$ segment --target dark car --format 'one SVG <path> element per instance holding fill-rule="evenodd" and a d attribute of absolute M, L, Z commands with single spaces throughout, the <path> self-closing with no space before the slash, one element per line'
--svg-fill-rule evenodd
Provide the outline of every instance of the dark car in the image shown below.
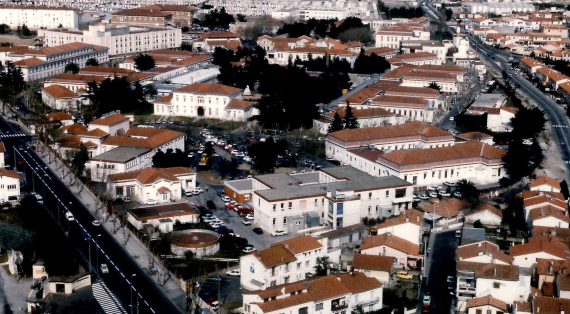
<path fill-rule="evenodd" d="M 208 200 L 206 203 L 207 208 L 212 210 L 216 209 L 216 206 L 212 200 Z"/>
<path fill-rule="evenodd" d="M 263 230 L 261 228 L 257 227 L 255 228 L 253 228 L 253 232 L 255 232 L 257 234 L 263 234 Z"/>

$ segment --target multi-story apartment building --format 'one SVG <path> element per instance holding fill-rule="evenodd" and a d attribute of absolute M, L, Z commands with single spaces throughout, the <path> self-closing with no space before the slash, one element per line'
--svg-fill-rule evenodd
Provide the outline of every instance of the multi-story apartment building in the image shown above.
<path fill-rule="evenodd" d="M 186 26 L 191 25 L 194 14 L 198 9 L 194 7 L 183 5 L 172 5 L 168 4 L 164 5 L 158 4 L 151 5 L 142 7 L 114 12 L 112 16 L 112 22 L 113 26 L 132 25 L 142 25 L 160 27 L 169 26 Z"/>
<path fill-rule="evenodd" d="M 269 231 L 284 230 L 291 232 L 324 224 L 334 229 L 359 224 L 362 217 L 382 217 L 394 215 L 398 215 L 402 210 L 410 208 L 412 199 L 412 185 L 404 180 L 390 176 L 380 177 L 374 177 L 352 167 L 322 169 L 315 172 L 293 175 L 284 173 L 254 176 L 252 184 L 252 198 L 251 203 L 255 210 L 254 222 L 262 228 Z"/>
<path fill-rule="evenodd" d="M 376 47 L 389 47 L 397 49 L 401 49 L 403 41 L 420 40 L 430 40 L 430 32 L 426 30 L 423 26 L 419 25 L 411 24 L 395 24 L 388 28 L 381 29 L 377 32 L 375 36 L 376 42 Z"/>
<path fill-rule="evenodd" d="M 74 8 L 70 7 L 42 6 L 26 6 L 0 5 L 0 21 L 14 29 L 25 24 L 29 29 L 52 28 L 56 28 L 60 26 L 74 28 L 79 27 L 78 16 L 78 10 Z"/>
<path fill-rule="evenodd" d="M 321 258 L 327 256 L 327 251 L 326 238 L 319 241 L 325 241 L 324 245 L 316 239 L 311 236 L 301 236 L 292 239 L 272 244 L 269 248 L 255 252 L 241 257 L 240 262 L 241 272 L 240 283 L 243 288 L 250 290 L 264 289 L 278 285 L 304 280 L 314 274 L 317 263 L 317 258 Z"/>
<path fill-rule="evenodd" d="M 245 313 L 249 314 L 290 313 L 310 314 L 321 313 L 328 313 L 335 314 L 350 313 L 358 309 L 364 312 L 374 311 L 382 308 L 382 284 L 375 278 L 368 277 L 361 272 L 353 271 L 348 273 L 308 279 L 302 282 L 297 282 L 274 286 L 266 289 L 243 293 L 243 301 Z"/>
<path fill-rule="evenodd" d="M 106 63 L 109 59 L 108 52 L 110 48 L 95 45 L 77 42 L 38 49 L 23 50 L 10 53 L 7 57 L 8 61 L 12 61 L 15 65 L 21 69 L 23 76 L 26 81 L 30 81 L 42 79 L 58 74 L 63 73 L 66 65 L 70 63 L 76 63 L 80 68 L 85 66 L 86 61 L 92 58 L 96 59 L 100 63 Z"/>
<path fill-rule="evenodd" d="M 109 48 L 109 55 L 130 54 L 134 54 L 159 49 L 177 48 L 181 46 L 182 37 L 180 28 L 145 26 L 138 27 L 134 26 L 124 26 L 116 28 L 112 28 L 105 25 L 99 24 L 97 25 L 90 25 L 88 30 L 81 31 L 77 29 L 60 28 L 39 30 L 39 36 L 44 36 L 44 44 L 47 46 L 53 46 L 67 44 L 73 42 L 80 42 Z"/>

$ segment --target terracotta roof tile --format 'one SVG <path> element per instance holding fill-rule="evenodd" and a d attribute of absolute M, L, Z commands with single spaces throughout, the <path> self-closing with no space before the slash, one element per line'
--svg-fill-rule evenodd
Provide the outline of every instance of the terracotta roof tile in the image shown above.
<path fill-rule="evenodd" d="M 529 197 L 530 196 L 524 197 L 524 193 L 523 195 L 523 203 L 524 207 L 531 207 L 539 205 L 539 206 L 543 206 L 550 205 L 558 207 L 560 209 L 566 209 L 566 202 L 563 201 L 558 199 L 553 196 L 547 195 L 541 195 Z"/>
<path fill-rule="evenodd" d="M 259 251 L 253 252 L 252 255 L 256 257 L 266 268 L 271 268 L 283 264 L 292 262 L 297 260 L 293 253 L 289 250 L 282 244 L 277 244 L 266 249 Z"/>
<path fill-rule="evenodd" d="M 506 303 L 505 302 L 498 299 L 493 298 L 491 295 L 469 299 L 467 299 L 466 306 L 467 309 L 476 307 L 485 306 L 487 305 L 492 306 L 503 311 L 508 311 L 508 308 Z"/>
<path fill-rule="evenodd" d="M 237 93 L 241 91 L 242 89 L 220 84 L 204 83 L 192 83 L 194 84 L 187 85 L 178 89 L 174 90 L 174 93 L 179 92 L 187 92 L 197 94 L 212 94 L 229 95 Z"/>
<path fill-rule="evenodd" d="M 173 94 L 171 93 L 167 95 L 157 99 L 153 102 L 158 103 L 169 103 L 171 102 L 173 98 Z"/>
<path fill-rule="evenodd" d="M 411 95 L 416 94 L 421 94 L 430 95 L 436 97 L 440 94 L 438 90 L 426 87 L 419 87 L 403 86 L 399 85 L 401 86 L 393 86 L 387 89 L 386 92 L 387 95 L 391 94 L 395 94 L 399 95 L 404 94 L 409 94 Z"/>
<path fill-rule="evenodd" d="M 566 210 L 562 210 L 549 205 L 545 205 L 547 206 L 543 206 L 536 208 L 530 209 L 530 216 L 532 221 L 534 221 L 546 218 L 551 217 L 564 222 L 570 223 L 570 218 L 565 215 Z"/>
<path fill-rule="evenodd" d="M 90 75 L 75 74 L 69 73 L 60 73 L 62 74 L 58 74 L 51 77 L 51 81 L 66 81 L 64 82 L 72 81 L 76 81 L 89 82 L 93 81 L 100 82 L 106 79 L 105 77 Z"/>
<path fill-rule="evenodd" d="M 487 202 L 480 205 L 476 208 L 470 211 L 464 216 L 469 216 L 483 212 L 487 211 L 501 218 L 502 220 L 503 216 L 503 212 L 499 209 Z"/>
<path fill-rule="evenodd" d="M 119 114 L 112 114 L 112 115 L 102 118 L 97 119 L 91 122 L 90 121 L 90 125 L 104 125 L 108 126 L 113 125 L 126 120 L 129 120 L 129 118 L 123 115 Z"/>
<path fill-rule="evenodd" d="M 8 177 L 20 179 L 20 175 L 16 172 L 18 171 L 2 168 L 0 168 L 0 178 L 3 177 Z"/>
<path fill-rule="evenodd" d="M 475 278 L 486 278 L 499 279 L 513 281 L 519 281 L 519 266 L 513 265 L 508 265 L 494 264 L 490 263 L 488 264 L 482 263 L 478 263 L 483 265 L 476 270 L 475 271 Z"/>
<path fill-rule="evenodd" d="M 69 120 L 73 120 L 73 116 L 70 114 L 63 112 L 59 111 L 61 112 L 56 112 L 46 115 L 46 118 L 49 120 L 54 121 Z"/>
<path fill-rule="evenodd" d="M 458 215 L 460 211 L 469 208 L 469 205 L 461 200 L 454 198 L 451 198 L 439 201 L 436 201 L 432 204 L 424 206 L 423 211 L 430 213 L 435 213 L 435 215 L 446 217 L 454 217 Z"/>
<path fill-rule="evenodd" d="M 175 182 L 180 180 L 176 176 L 192 174 L 195 173 L 191 169 L 184 167 L 158 168 L 152 167 L 143 169 L 108 175 L 109 180 L 117 182 L 120 181 L 127 181 L 136 180 L 142 184 L 147 185 L 155 183 L 161 180 L 166 180 Z"/>
<path fill-rule="evenodd" d="M 80 96 L 76 93 L 65 87 L 60 85 L 54 84 L 43 88 L 44 91 L 49 94 L 55 98 L 75 98 Z"/>
<path fill-rule="evenodd" d="M 382 223 L 376 226 L 377 229 L 381 229 L 397 225 L 409 223 L 422 227 L 421 226 L 423 220 L 424 212 L 414 209 L 410 209 L 408 210 L 404 210 L 400 215 L 396 217 L 388 218 Z"/>
<path fill-rule="evenodd" d="M 468 158 L 481 157 L 488 159 L 502 159 L 506 154 L 505 150 L 477 141 L 467 141 L 469 142 L 459 143 L 452 146 L 434 148 L 420 149 L 400 150 L 384 154 L 380 159 L 385 159 L 399 165 L 425 164 L 427 163 L 446 160 L 456 160 Z"/>
<path fill-rule="evenodd" d="M 100 74 L 109 75 L 121 74 L 126 75 L 132 73 L 136 72 L 135 71 L 128 69 L 120 68 L 116 67 L 94 66 L 89 66 L 82 68 L 79 73 L 80 75 L 83 74 L 96 73 Z"/>
<path fill-rule="evenodd" d="M 549 259 L 537 258 L 537 266 L 536 271 L 538 275 L 549 275 L 554 276 L 558 273 L 564 271 L 570 274 L 570 260 L 561 260 Z"/>
<path fill-rule="evenodd" d="M 549 314 L 559 314 L 563 312 L 568 314 L 570 311 L 570 299 L 558 298 L 554 297 L 536 296 L 532 302 L 532 313 Z"/>
<path fill-rule="evenodd" d="M 510 247 L 510 255 L 514 257 L 542 252 L 564 259 L 570 258 L 570 253 L 566 253 L 565 251 L 568 251 L 568 247 L 559 240 L 552 237 L 541 236 L 539 240 L 536 240 L 540 237 L 534 236 L 536 237 L 529 238 L 529 242 L 527 243 L 516 245 Z"/>
<path fill-rule="evenodd" d="M 249 101 L 242 100 L 237 98 L 234 98 L 230 100 L 230 101 L 226 106 L 226 108 L 235 109 L 245 109 L 250 107 L 253 106 L 254 103 Z"/>
<path fill-rule="evenodd" d="M 375 270 L 386 271 L 391 272 L 393 269 L 394 257 L 388 256 L 374 255 L 358 254 L 354 254 L 352 265 L 353 269 L 360 269 Z"/>
<path fill-rule="evenodd" d="M 331 133 L 327 136 L 349 142 L 354 141 L 365 141 L 374 139 L 416 136 L 432 137 L 447 136 L 452 137 L 449 132 L 426 123 L 418 121 L 412 121 L 401 125 L 385 126 L 367 128 L 347 129 Z"/>
<path fill-rule="evenodd" d="M 560 182 L 555 179 L 545 176 L 538 176 L 533 182 L 529 184 L 529 188 L 538 187 L 542 185 L 547 185 L 554 188 L 559 190 L 561 189 Z"/>
<path fill-rule="evenodd" d="M 115 12 L 111 15 L 124 16 L 142 16 L 159 17 L 163 17 L 172 16 L 172 13 L 165 12 L 158 10 L 153 10 L 147 9 L 143 8 L 138 8 L 122 10 L 117 12 Z"/>
<path fill-rule="evenodd" d="M 550 234 L 554 235 L 559 238 L 561 242 L 565 245 L 570 247 L 570 228 L 547 227 L 543 226 L 533 226 L 533 233 L 532 233 L 534 236 Z"/>
<path fill-rule="evenodd" d="M 30 57 L 32 58 L 28 58 L 13 62 L 13 65 L 18 66 L 25 66 L 23 67 L 30 66 L 44 63 L 45 61 L 41 59 L 34 57 Z"/>
<path fill-rule="evenodd" d="M 84 132 L 86 133 L 81 133 L 80 136 L 93 137 L 103 137 L 108 135 L 109 134 L 100 129 L 97 128 L 90 131 Z"/>
<path fill-rule="evenodd" d="M 457 252 L 457 261 L 467 261 L 472 258 L 475 258 L 480 255 L 486 255 L 490 256 L 507 264 L 512 264 L 512 259 L 509 255 L 502 252 L 497 245 L 486 240 L 481 241 L 464 245 L 458 247 Z"/>
<path fill-rule="evenodd" d="M 412 256 L 419 256 L 419 246 L 411 242 L 391 234 L 383 234 L 380 235 L 369 237 L 362 240 L 362 243 L 360 248 L 361 252 L 365 250 L 377 247 L 383 246 L 387 246 L 394 249 Z"/>
<path fill-rule="evenodd" d="M 371 100 L 371 105 L 380 105 L 378 106 L 385 105 L 390 106 L 394 104 L 398 106 L 408 106 L 421 107 L 423 108 L 429 105 L 428 101 L 426 99 L 419 97 L 396 96 L 384 95 L 378 95 Z"/>

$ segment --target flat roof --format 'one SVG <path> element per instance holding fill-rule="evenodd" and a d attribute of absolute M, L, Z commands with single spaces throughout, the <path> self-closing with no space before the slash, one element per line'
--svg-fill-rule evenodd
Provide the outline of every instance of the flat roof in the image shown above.
<path fill-rule="evenodd" d="M 199 214 L 199 211 L 195 209 L 187 203 L 174 203 L 176 204 L 159 205 L 129 209 L 129 213 L 137 220 L 163 219 L 173 217 L 188 215 Z"/>
<path fill-rule="evenodd" d="M 138 147 L 132 147 L 120 146 L 103 153 L 91 158 L 91 160 L 101 161 L 118 162 L 126 162 L 135 158 L 152 150 L 151 149 Z"/>

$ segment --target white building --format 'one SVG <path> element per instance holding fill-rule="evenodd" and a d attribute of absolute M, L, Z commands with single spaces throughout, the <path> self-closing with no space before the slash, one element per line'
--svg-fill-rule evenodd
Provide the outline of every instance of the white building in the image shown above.
<path fill-rule="evenodd" d="M 430 84 L 435 82 L 441 89 L 439 90 L 442 92 L 451 93 L 455 93 L 455 94 L 459 92 L 459 82 L 457 76 L 453 74 L 448 73 L 444 73 L 433 71 L 413 71 L 405 74 L 402 80 L 402 86 L 423 87 L 428 87 Z"/>
<path fill-rule="evenodd" d="M 359 308 L 364 312 L 374 311 L 382 308 L 382 284 L 375 278 L 368 277 L 359 271 L 309 279 L 302 282 L 280 285 L 262 290 L 251 291 L 243 294 L 244 311 L 248 314 L 257 313 L 261 314 L 270 313 L 299 313 L 303 314 L 330 313 L 349 313 Z"/>
<path fill-rule="evenodd" d="M 164 203 L 182 200 L 183 190 L 193 190 L 196 186 L 196 173 L 190 169 L 185 167 L 157 168 L 152 167 L 143 169 L 109 175 L 107 181 L 107 193 L 114 198 L 128 197 L 136 199 L 142 203 L 145 203 L 150 200 L 156 200 L 160 203 Z"/>
<path fill-rule="evenodd" d="M 554 236 L 548 234 L 546 235 L 536 236 L 529 238 L 527 243 L 515 245 L 510 247 L 510 254 L 513 258 L 513 265 L 517 265 L 526 268 L 536 268 L 537 264 L 537 259 L 542 259 L 563 260 L 569 258 L 568 247 L 560 241 L 560 239 Z"/>
<path fill-rule="evenodd" d="M 545 176 L 538 176 L 537 178 L 532 181 L 534 182 L 529 183 L 529 187 L 531 191 L 551 192 L 560 193 L 561 191 L 561 187 L 560 182 L 552 178 Z"/>
<path fill-rule="evenodd" d="M 382 223 L 376 226 L 376 231 L 378 235 L 383 234 L 391 234 L 415 244 L 419 245 L 421 242 L 421 227 L 423 220 L 424 212 L 414 209 L 404 211 L 397 217 L 387 219 Z"/>
<path fill-rule="evenodd" d="M 16 171 L 2 168 L 0 170 L 0 203 L 7 202 L 11 200 L 15 200 L 20 194 L 20 175 Z M 4 163 L 4 159 L 2 157 L 2 163 Z"/>
<path fill-rule="evenodd" d="M 390 234 L 378 234 L 380 235 L 370 237 L 363 239 L 360 248 L 360 253 L 368 255 L 377 255 L 394 257 L 394 267 L 402 269 L 415 268 L 418 266 L 418 262 L 422 261 L 422 256 L 419 255 L 420 246 L 397 236 Z"/>
<path fill-rule="evenodd" d="M 272 244 L 269 248 L 245 255 L 240 258 L 241 275 L 240 279 L 240 283 L 242 287 L 248 290 L 266 289 L 278 285 L 304 280 L 309 275 L 314 274 L 317 263 L 317 258 L 321 258 L 327 256 L 327 250 L 326 239 L 324 239 L 325 245 L 320 242 L 311 236 L 301 236 L 292 239 Z"/>
<path fill-rule="evenodd" d="M 385 29 L 381 29 L 376 33 L 375 38 L 375 47 L 389 47 L 398 49 L 402 47 L 402 42 L 406 41 L 417 40 L 430 40 L 430 32 L 423 27 L 414 27 L 410 25 L 406 24 L 397 24 Z"/>
<path fill-rule="evenodd" d="M 137 230 L 141 230 L 146 225 L 150 225 L 159 228 L 161 232 L 166 233 L 174 231 L 170 226 L 177 221 L 181 223 L 199 223 L 199 211 L 192 206 L 185 202 L 184 203 L 168 204 L 135 208 L 128 209 L 127 214 L 127 219 Z"/>
<path fill-rule="evenodd" d="M 80 42 L 109 48 L 109 55 L 128 54 L 134 54 L 159 49 L 177 48 L 180 47 L 182 40 L 181 28 L 175 28 L 144 26 L 126 26 L 115 28 L 102 24 L 89 25 L 89 29 L 82 31 L 78 29 L 68 28 L 54 28 L 39 30 L 38 35 L 44 37 L 44 44 L 50 47 L 67 44 L 74 42 Z"/>
<path fill-rule="evenodd" d="M 535 11 L 535 7 L 531 3 L 525 2 L 487 2 L 477 3 L 467 2 L 461 4 L 463 10 L 472 13 L 492 13 L 500 15 L 506 15 L 510 14 L 514 12 L 526 12 Z"/>
<path fill-rule="evenodd" d="M 254 107 L 252 102 L 246 101 L 241 99 L 243 90 L 238 88 L 233 87 L 220 84 L 204 83 L 195 83 L 177 89 L 167 96 L 160 98 L 154 102 L 154 115 L 164 115 L 211 118 L 224 120 L 239 121 L 245 121 L 252 116 L 257 114 L 258 110 Z"/>
<path fill-rule="evenodd" d="M 340 21 L 345 19 L 348 15 L 348 11 L 341 9 L 299 9 L 299 16 L 300 20 L 307 21 L 311 19 L 336 19 Z"/>
<path fill-rule="evenodd" d="M 499 209 L 488 203 L 482 204 L 465 215 L 465 223 L 473 224 L 477 221 L 481 222 L 483 226 L 489 226 L 487 227 L 496 226 L 500 226 L 503 218 L 503 212 Z"/>
<path fill-rule="evenodd" d="M 492 263 L 504 265 L 511 265 L 513 260 L 509 255 L 504 253 L 500 250 L 498 245 L 487 240 L 481 241 L 465 244 L 458 247 L 457 252 L 457 261 L 481 263 L 486 263 L 484 264 Z"/>
<path fill-rule="evenodd" d="M 506 151 L 478 141 L 468 141 L 470 142 L 459 143 L 452 146 L 423 149 L 400 150 L 380 155 L 377 160 L 379 175 L 393 175 L 412 183 L 416 186 L 426 186 L 442 184 L 446 181 L 456 181 L 464 179 L 478 183 L 495 183 L 505 175 L 504 164 L 502 160 Z"/>
<path fill-rule="evenodd" d="M 42 100 L 45 104 L 53 109 L 58 110 L 63 110 L 67 111 L 78 110 L 82 102 L 82 97 L 78 94 L 63 86 L 56 84 L 55 84 L 42 88 Z"/>
<path fill-rule="evenodd" d="M 323 169 L 310 173 L 291 175 L 285 173 L 254 176 L 252 186 L 253 193 L 251 202 L 255 211 L 254 223 L 267 231 L 285 230 L 291 233 L 300 230 L 325 224 L 334 229 L 360 223 L 361 217 L 382 217 L 394 215 L 398 215 L 402 210 L 411 208 L 412 194 L 412 185 L 398 178 L 388 176 L 377 178 L 371 176 L 352 167 L 340 167 Z"/>
<path fill-rule="evenodd" d="M 70 7 L 42 6 L 22 6 L 0 5 L 0 21 L 14 29 L 25 24 L 29 29 L 52 28 L 56 28 L 60 26 L 75 28 L 79 26 L 78 17 L 78 10 L 74 8 Z"/>
<path fill-rule="evenodd" d="M 12 61 L 15 66 L 21 69 L 23 76 L 26 81 L 30 81 L 42 79 L 58 74 L 63 73 L 66 65 L 70 63 L 75 63 L 81 68 L 85 66 L 86 61 L 92 58 L 97 60 L 100 64 L 108 61 L 109 57 L 108 53 L 109 49 L 105 47 L 77 42 L 51 47 L 46 47 L 39 49 L 24 50 L 12 52 L 6 57 L 8 61 Z"/>
<path fill-rule="evenodd" d="M 352 262 L 352 267 L 353 271 L 359 271 L 364 273 L 368 277 L 375 278 L 383 284 L 388 284 L 394 269 L 394 257 L 388 256 L 373 255 L 359 254 L 354 254 Z"/>

